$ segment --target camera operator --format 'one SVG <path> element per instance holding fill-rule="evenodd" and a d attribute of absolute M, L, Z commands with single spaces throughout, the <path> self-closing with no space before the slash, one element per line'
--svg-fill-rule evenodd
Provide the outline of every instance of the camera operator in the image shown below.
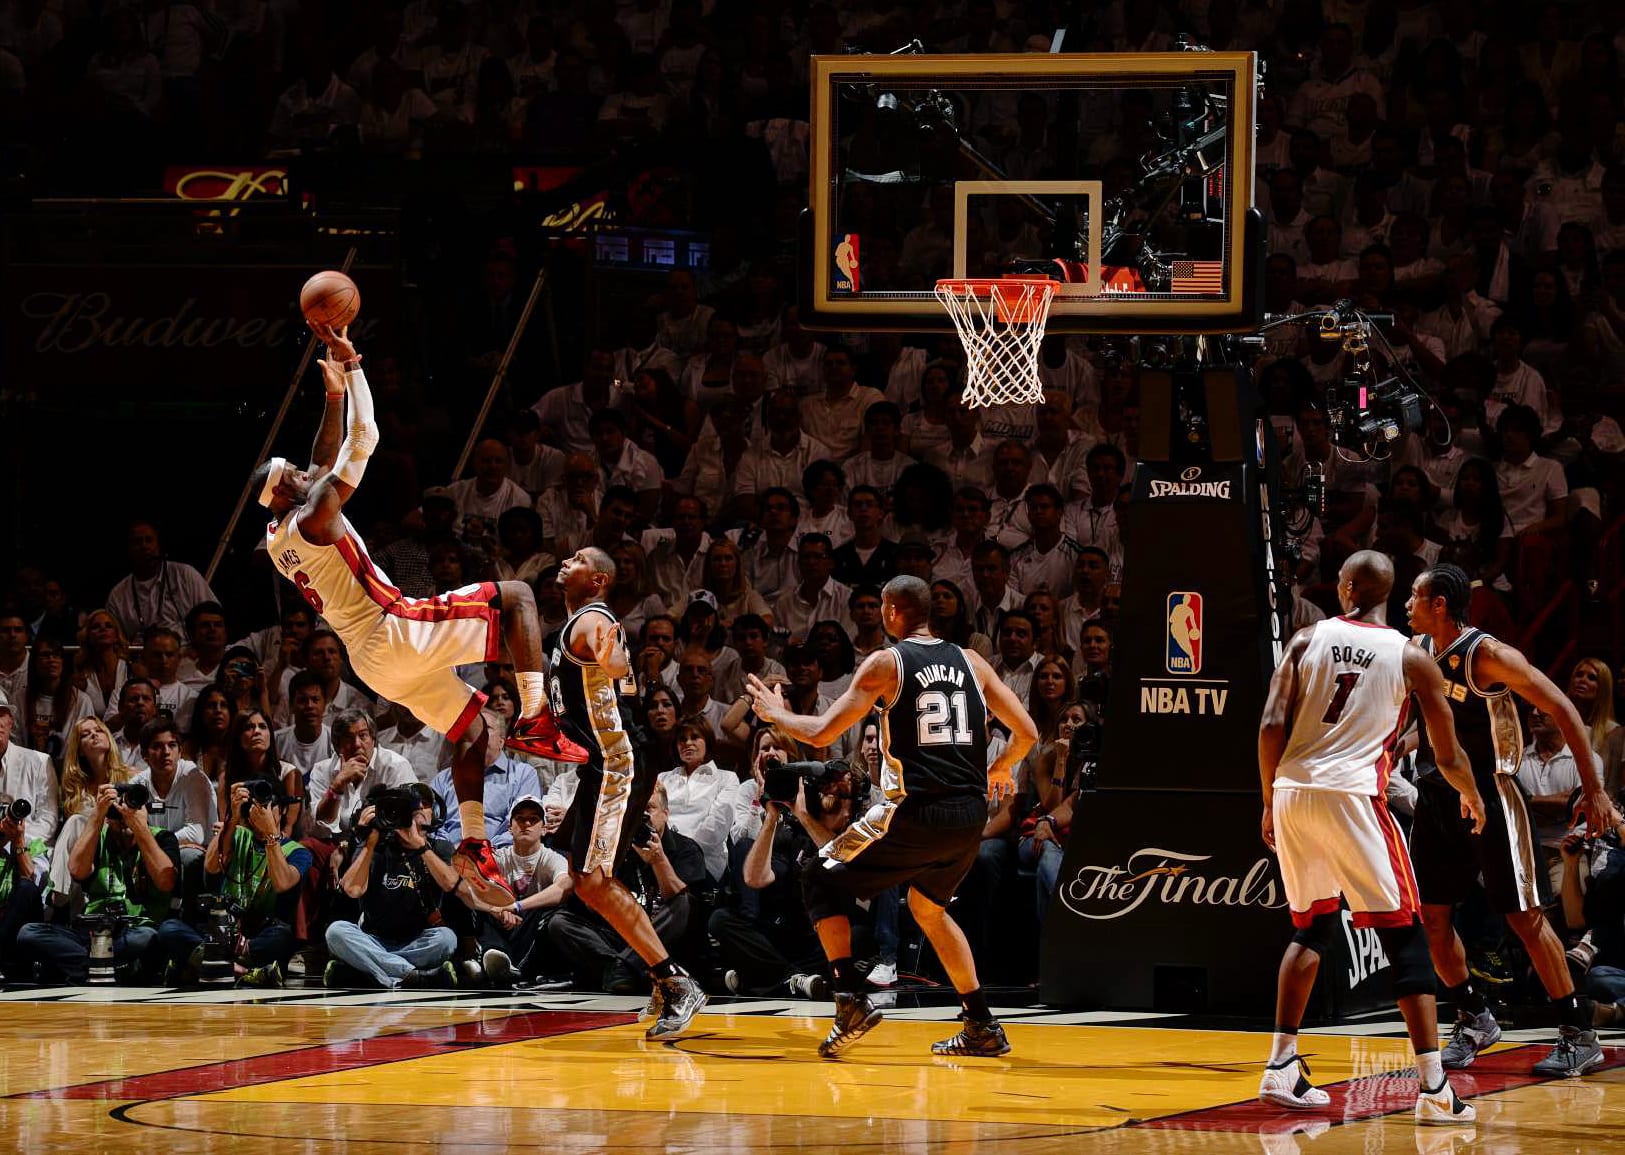
<path fill-rule="evenodd" d="M 736 909 L 720 909 L 712 914 L 708 928 L 728 969 L 728 986 L 737 992 L 765 995 L 789 993 L 822 998 L 823 952 L 801 897 L 801 871 L 818 868 L 818 847 L 799 820 L 785 821 L 785 815 L 806 816 L 810 803 L 818 823 L 835 834 L 845 829 L 868 794 L 869 778 L 864 768 L 837 760 L 824 764 L 817 781 L 806 781 L 796 790 L 794 802 L 764 801 L 761 826 L 744 859 L 741 875 L 746 889 Z"/>
<path fill-rule="evenodd" d="M 432 795 L 414 781 L 408 786 L 374 788 L 353 824 L 354 849 L 338 885 L 345 895 L 360 901 L 361 921 L 335 920 L 327 927 L 326 944 L 333 961 L 357 970 L 386 989 L 456 984 L 456 972 L 451 962 L 458 945 L 457 932 L 442 923 L 440 907 L 443 895 L 454 892 L 470 909 L 489 914 L 493 909 L 475 900 L 458 872 L 433 849 L 426 834 L 433 822 Z"/>
<path fill-rule="evenodd" d="M 1595 838 L 1588 838 L 1584 816 L 1579 816 L 1560 844 L 1563 867 L 1561 895 L 1563 918 L 1571 930 L 1585 929 L 1585 935 L 1565 953 L 1576 982 L 1594 1000 L 1593 1025 L 1620 1027 L 1625 1021 L 1625 935 L 1625 822 Z"/>
<path fill-rule="evenodd" d="M 114 926 L 113 949 L 115 965 L 127 973 L 151 955 L 156 942 L 158 921 L 166 917 L 178 878 L 179 845 L 173 833 L 150 826 L 147 813 L 148 790 L 142 783 L 99 786 L 94 806 L 68 859 L 70 877 L 84 895 L 86 919 L 123 916 Z M 83 984 L 89 975 L 90 933 L 83 925 L 70 927 L 59 922 L 29 924 L 18 935 L 18 951 L 23 963 L 40 962 L 42 981 Z"/>
<path fill-rule="evenodd" d="M 5 794 L 0 794 L 0 969 L 8 980 L 17 981 L 28 976 L 16 973 L 16 944 L 19 932 L 25 925 L 42 919 L 42 893 L 34 878 L 34 859 L 45 855 L 44 841 L 29 837 L 26 831 L 26 816 L 32 810 L 26 800 L 16 800 Z"/>
<path fill-rule="evenodd" d="M 656 781 L 647 809 L 645 825 L 632 841 L 633 856 L 625 857 L 615 875 L 645 912 L 668 953 L 674 954 L 686 935 L 693 901 L 689 888 L 706 886 L 708 878 L 704 853 L 699 844 L 670 827 L 667 796 L 663 785 Z M 607 922 L 578 899 L 574 899 L 547 924 L 548 938 L 573 970 L 579 986 L 602 989 L 615 995 L 649 990 L 649 980 L 636 955 Z"/>
<path fill-rule="evenodd" d="M 49 864 L 50 848 L 57 834 L 59 814 L 59 783 L 50 758 L 43 753 L 28 749 L 11 741 L 17 721 L 16 710 L 4 693 L 0 691 L 0 792 L 29 803 L 32 811 L 24 821 L 26 838 L 31 841 L 38 840 L 47 850 L 31 857 L 32 876 L 36 884 L 43 883 Z"/>
<path fill-rule="evenodd" d="M 543 801 L 532 793 L 517 797 L 506 817 L 512 843 L 494 849 L 495 858 L 517 899 L 511 906 L 478 919 L 478 939 L 483 950 L 482 967 L 490 984 L 499 988 L 549 972 L 547 964 L 552 951 L 543 931 L 573 890 L 566 857 L 541 843 L 546 817 Z"/>
<path fill-rule="evenodd" d="M 139 743 L 147 767 L 132 780 L 146 784 L 153 798 L 149 807 L 154 825 L 173 833 L 178 841 L 181 858 L 177 864 L 181 872 L 183 893 L 194 893 L 201 888 L 205 842 L 216 821 L 215 790 L 205 774 L 194 763 L 179 758 L 181 731 L 168 715 L 161 714 L 142 727 Z"/>
<path fill-rule="evenodd" d="M 258 779 L 232 786 L 228 808 L 204 855 L 204 869 L 209 881 L 219 880 L 217 893 L 203 896 L 192 907 L 198 921 L 208 924 L 223 902 L 235 919 L 234 964 L 243 986 L 281 987 L 288 962 L 297 947 L 292 925 L 300 884 L 312 866 L 312 853 L 298 841 L 282 836 L 282 822 L 288 799 L 271 783 Z M 175 969 L 174 985 L 185 985 L 202 963 L 206 933 L 187 921 L 169 918 L 159 928 L 160 950 Z"/>

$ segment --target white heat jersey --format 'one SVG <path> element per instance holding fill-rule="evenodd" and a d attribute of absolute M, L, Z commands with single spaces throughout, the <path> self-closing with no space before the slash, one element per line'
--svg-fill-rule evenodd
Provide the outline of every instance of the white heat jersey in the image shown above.
<path fill-rule="evenodd" d="M 1393 629 L 1338 617 L 1316 622 L 1298 666 L 1298 690 L 1287 745 L 1275 779 L 1275 788 L 1329 791 L 1383 798 L 1394 762 L 1394 748 L 1405 722 L 1409 699 L 1403 668 L 1406 637 Z"/>
<path fill-rule="evenodd" d="M 274 521 L 267 526 L 267 549 L 277 569 L 297 587 L 316 613 L 353 649 L 357 637 L 368 627 L 377 624 L 385 609 L 402 596 L 382 571 L 375 566 L 359 534 L 341 514 L 345 535 L 334 545 L 313 544 L 297 529 L 297 510 L 292 510 L 280 522 Z"/>

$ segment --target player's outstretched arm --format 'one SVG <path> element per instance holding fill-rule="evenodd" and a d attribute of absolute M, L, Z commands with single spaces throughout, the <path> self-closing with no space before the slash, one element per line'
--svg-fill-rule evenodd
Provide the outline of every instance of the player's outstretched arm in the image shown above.
<path fill-rule="evenodd" d="M 609 678 L 619 679 L 629 676 L 632 670 L 630 655 L 626 646 L 620 624 L 606 613 L 585 614 L 570 640 L 571 651 L 580 659 L 595 662 Z"/>
<path fill-rule="evenodd" d="M 1604 788 L 1599 759 L 1590 744 L 1590 736 L 1573 703 L 1545 674 L 1530 664 L 1524 655 L 1515 648 L 1488 638 L 1475 653 L 1473 676 L 1478 685 L 1503 684 L 1553 719 L 1574 757 L 1581 782 L 1589 836 L 1598 838 L 1620 823 L 1621 818 Z"/>
<path fill-rule="evenodd" d="M 353 355 L 345 362 L 344 385 L 349 397 L 350 415 L 346 436 L 339 449 L 331 471 L 320 476 L 314 483 L 299 522 L 301 531 L 316 544 L 332 544 L 343 536 L 341 510 L 359 485 L 367 463 L 379 440 L 370 388 L 354 354 L 354 347 L 333 330 L 324 328 L 325 338 L 331 338 L 330 347 L 337 356 L 343 350 Z"/>
<path fill-rule="evenodd" d="M 1014 770 L 1037 741 L 1037 727 L 1018 697 L 1005 685 L 992 668 L 979 654 L 966 648 L 964 652 L 977 678 L 983 695 L 992 713 L 1010 730 L 1010 739 L 988 770 L 989 796 L 994 802 L 1014 795 Z"/>
<path fill-rule="evenodd" d="M 1485 822 L 1484 805 L 1466 755 L 1459 744 L 1443 678 L 1432 656 L 1417 646 L 1407 644 L 1404 650 L 1404 670 L 1407 686 L 1417 700 L 1437 766 L 1446 779 L 1461 795 L 1463 816 L 1473 820 L 1473 834 L 1481 833 Z"/>
<path fill-rule="evenodd" d="M 747 675 L 747 689 L 758 717 L 765 723 L 777 726 L 790 736 L 812 747 L 824 747 L 865 717 L 878 701 L 889 701 L 896 692 L 898 684 L 898 665 L 894 653 L 888 648 L 871 653 L 861 664 L 848 687 L 822 716 L 799 715 L 790 711 L 777 685 L 770 687 L 754 675 Z"/>
<path fill-rule="evenodd" d="M 344 404 L 347 390 L 345 368 L 347 363 L 359 363 L 359 358 L 353 346 L 347 339 L 347 327 L 336 330 L 327 325 L 313 325 L 316 335 L 327 345 L 328 356 L 319 361 L 324 383 L 325 395 L 324 411 L 312 448 L 311 472 L 314 478 L 322 476 L 334 466 L 342 441 Z"/>

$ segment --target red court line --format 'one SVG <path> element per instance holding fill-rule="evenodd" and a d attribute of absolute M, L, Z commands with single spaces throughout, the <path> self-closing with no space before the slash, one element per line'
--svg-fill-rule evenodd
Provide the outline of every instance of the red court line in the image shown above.
<path fill-rule="evenodd" d="M 469 1022 L 391 1035 L 324 1044 L 242 1059 L 22 1093 L 11 1098 L 58 1100 L 148 1100 L 219 1091 L 365 1067 L 633 1022 L 634 1014 L 563 1012 L 526 1012 L 496 1020 Z"/>
<path fill-rule="evenodd" d="M 1412 1110 L 1419 1088 L 1415 1074 L 1394 1072 L 1367 1076 L 1321 1087 L 1332 1097 L 1329 1106 L 1311 1111 L 1290 1111 L 1255 1099 L 1144 1121 L 1136 1126 L 1157 1129 L 1254 1132 L 1285 1118 L 1350 1123 Z M 1546 1054 L 1547 1047 L 1528 1044 L 1480 1056 L 1470 1069 L 1446 1073 L 1461 1098 L 1470 1098 L 1553 1081 L 1553 1077 L 1532 1075 L 1530 1067 Z M 1625 1066 L 1625 1048 L 1605 1047 L 1604 1060 L 1593 1072 Z"/>

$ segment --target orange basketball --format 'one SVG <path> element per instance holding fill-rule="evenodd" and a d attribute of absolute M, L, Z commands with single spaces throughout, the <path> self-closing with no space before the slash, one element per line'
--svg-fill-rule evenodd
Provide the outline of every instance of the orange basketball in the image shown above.
<path fill-rule="evenodd" d="M 300 296 L 300 309 L 309 322 L 340 328 L 351 323 L 359 313 L 360 301 L 359 290 L 351 278 L 341 271 L 325 270 L 310 277 L 302 288 Z"/>

